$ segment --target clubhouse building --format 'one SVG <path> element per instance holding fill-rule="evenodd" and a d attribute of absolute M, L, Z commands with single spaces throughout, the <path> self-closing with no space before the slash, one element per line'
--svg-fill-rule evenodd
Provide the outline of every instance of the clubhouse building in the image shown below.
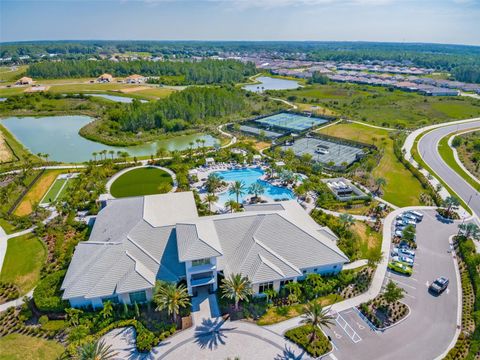
<path fill-rule="evenodd" d="M 156 280 L 175 282 L 185 281 L 190 294 L 195 296 L 200 288 L 217 291 L 218 275 L 242 274 L 250 279 L 257 295 L 270 288 L 277 290 L 288 282 L 301 279 L 310 273 L 327 274 L 338 273 L 349 260 L 336 246 L 336 237 L 328 228 L 318 225 L 295 200 L 274 203 L 245 206 L 245 212 L 201 217 L 199 218 L 192 191 L 157 195 L 110 200 L 105 208 L 100 211 L 97 217 L 89 240 L 78 244 L 62 285 L 63 297 L 74 307 L 102 307 L 104 300 L 132 304 L 151 300 Z"/>

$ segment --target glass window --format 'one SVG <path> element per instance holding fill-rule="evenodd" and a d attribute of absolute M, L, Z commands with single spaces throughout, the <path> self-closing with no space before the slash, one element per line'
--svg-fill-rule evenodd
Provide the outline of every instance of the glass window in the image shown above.
<path fill-rule="evenodd" d="M 136 303 L 141 303 L 146 302 L 146 295 L 145 291 L 137 291 L 139 292 L 135 292 L 129 293 L 130 302 L 133 304 Z"/>
<path fill-rule="evenodd" d="M 280 283 L 280 288 L 284 287 L 285 285 L 293 281 L 294 280 L 289 279 L 291 280 L 282 280 Z"/>
<path fill-rule="evenodd" d="M 193 260 L 192 263 L 193 268 L 195 266 L 207 265 L 210 264 L 210 258 L 205 258 L 203 259 Z"/>
<path fill-rule="evenodd" d="M 267 283 L 263 283 L 259 284 L 259 293 L 263 293 L 264 292 L 268 289 L 273 289 L 273 282 L 265 282 Z"/>
<path fill-rule="evenodd" d="M 118 296 L 112 296 L 108 297 L 102 298 L 102 303 L 104 303 L 108 301 L 113 302 L 111 303 L 117 304 L 119 303 Z"/>

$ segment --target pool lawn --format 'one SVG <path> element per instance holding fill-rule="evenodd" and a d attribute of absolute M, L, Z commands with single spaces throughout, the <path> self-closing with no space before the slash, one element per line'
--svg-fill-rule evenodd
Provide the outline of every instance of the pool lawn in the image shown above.
<path fill-rule="evenodd" d="M 113 196 L 117 198 L 135 196 L 139 196 L 166 193 L 172 189 L 173 181 L 169 173 L 157 168 L 146 168 L 140 168 L 128 171 L 115 180 L 112 185 L 110 191 Z"/>
<path fill-rule="evenodd" d="M 0 277 L 0 281 L 12 283 L 18 286 L 22 295 L 28 293 L 37 283 L 40 277 L 40 271 L 45 261 L 46 254 L 46 250 L 42 241 L 31 233 L 25 235 L 9 239 L 7 245 L 7 249 Z"/>
<path fill-rule="evenodd" d="M 357 123 L 349 123 L 345 124 L 336 124 L 319 130 L 320 133 L 376 145 L 379 149 L 383 149 L 384 153 L 379 163 L 373 171 L 372 175 L 376 178 L 381 177 L 385 178 L 387 183 L 383 190 L 384 192 L 383 199 L 399 207 L 419 205 L 419 196 L 424 190 L 419 182 L 403 165 L 396 157 L 393 151 L 393 140 L 389 138 L 389 131 L 382 129 L 373 128 Z"/>
<path fill-rule="evenodd" d="M 0 359 L 5 360 L 50 360 L 59 359 L 64 350 L 63 346 L 55 341 L 42 339 L 21 334 L 13 333 L 1 338 L 0 339 Z"/>

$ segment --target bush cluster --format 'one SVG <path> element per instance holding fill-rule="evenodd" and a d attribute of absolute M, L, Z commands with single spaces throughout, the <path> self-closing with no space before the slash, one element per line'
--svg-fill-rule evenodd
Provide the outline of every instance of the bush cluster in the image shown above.
<path fill-rule="evenodd" d="M 299 327 L 289 330 L 285 333 L 285 337 L 298 345 L 308 352 L 312 356 L 316 358 L 332 350 L 332 345 L 319 328 L 315 329 L 316 337 L 315 341 L 311 341 L 311 335 L 313 331 L 312 326 L 308 325 L 304 325 Z"/>
<path fill-rule="evenodd" d="M 60 312 L 64 310 L 68 303 L 62 300 L 61 295 L 60 287 L 64 277 L 67 271 L 59 271 L 52 274 L 48 275 L 42 279 L 34 290 L 33 297 L 35 304 L 40 311 L 45 312 Z"/>

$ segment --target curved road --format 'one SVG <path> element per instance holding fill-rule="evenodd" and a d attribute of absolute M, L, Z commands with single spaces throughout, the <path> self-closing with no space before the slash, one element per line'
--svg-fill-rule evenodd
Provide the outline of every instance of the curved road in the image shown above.
<path fill-rule="evenodd" d="M 444 162 L 438 151 L 438 144 L 441 139 L 447 135 L 458 131 L 472 129 L 480 126 L 480 120 L 466 123 L 444 126 L 431 131 L 422 137 L 418 143 L 418 152 L 422 158 L 435 173 L 439 177 L 463 199 L 477 216 L 480 216 L 480 194 L 468 183 Z"/>

